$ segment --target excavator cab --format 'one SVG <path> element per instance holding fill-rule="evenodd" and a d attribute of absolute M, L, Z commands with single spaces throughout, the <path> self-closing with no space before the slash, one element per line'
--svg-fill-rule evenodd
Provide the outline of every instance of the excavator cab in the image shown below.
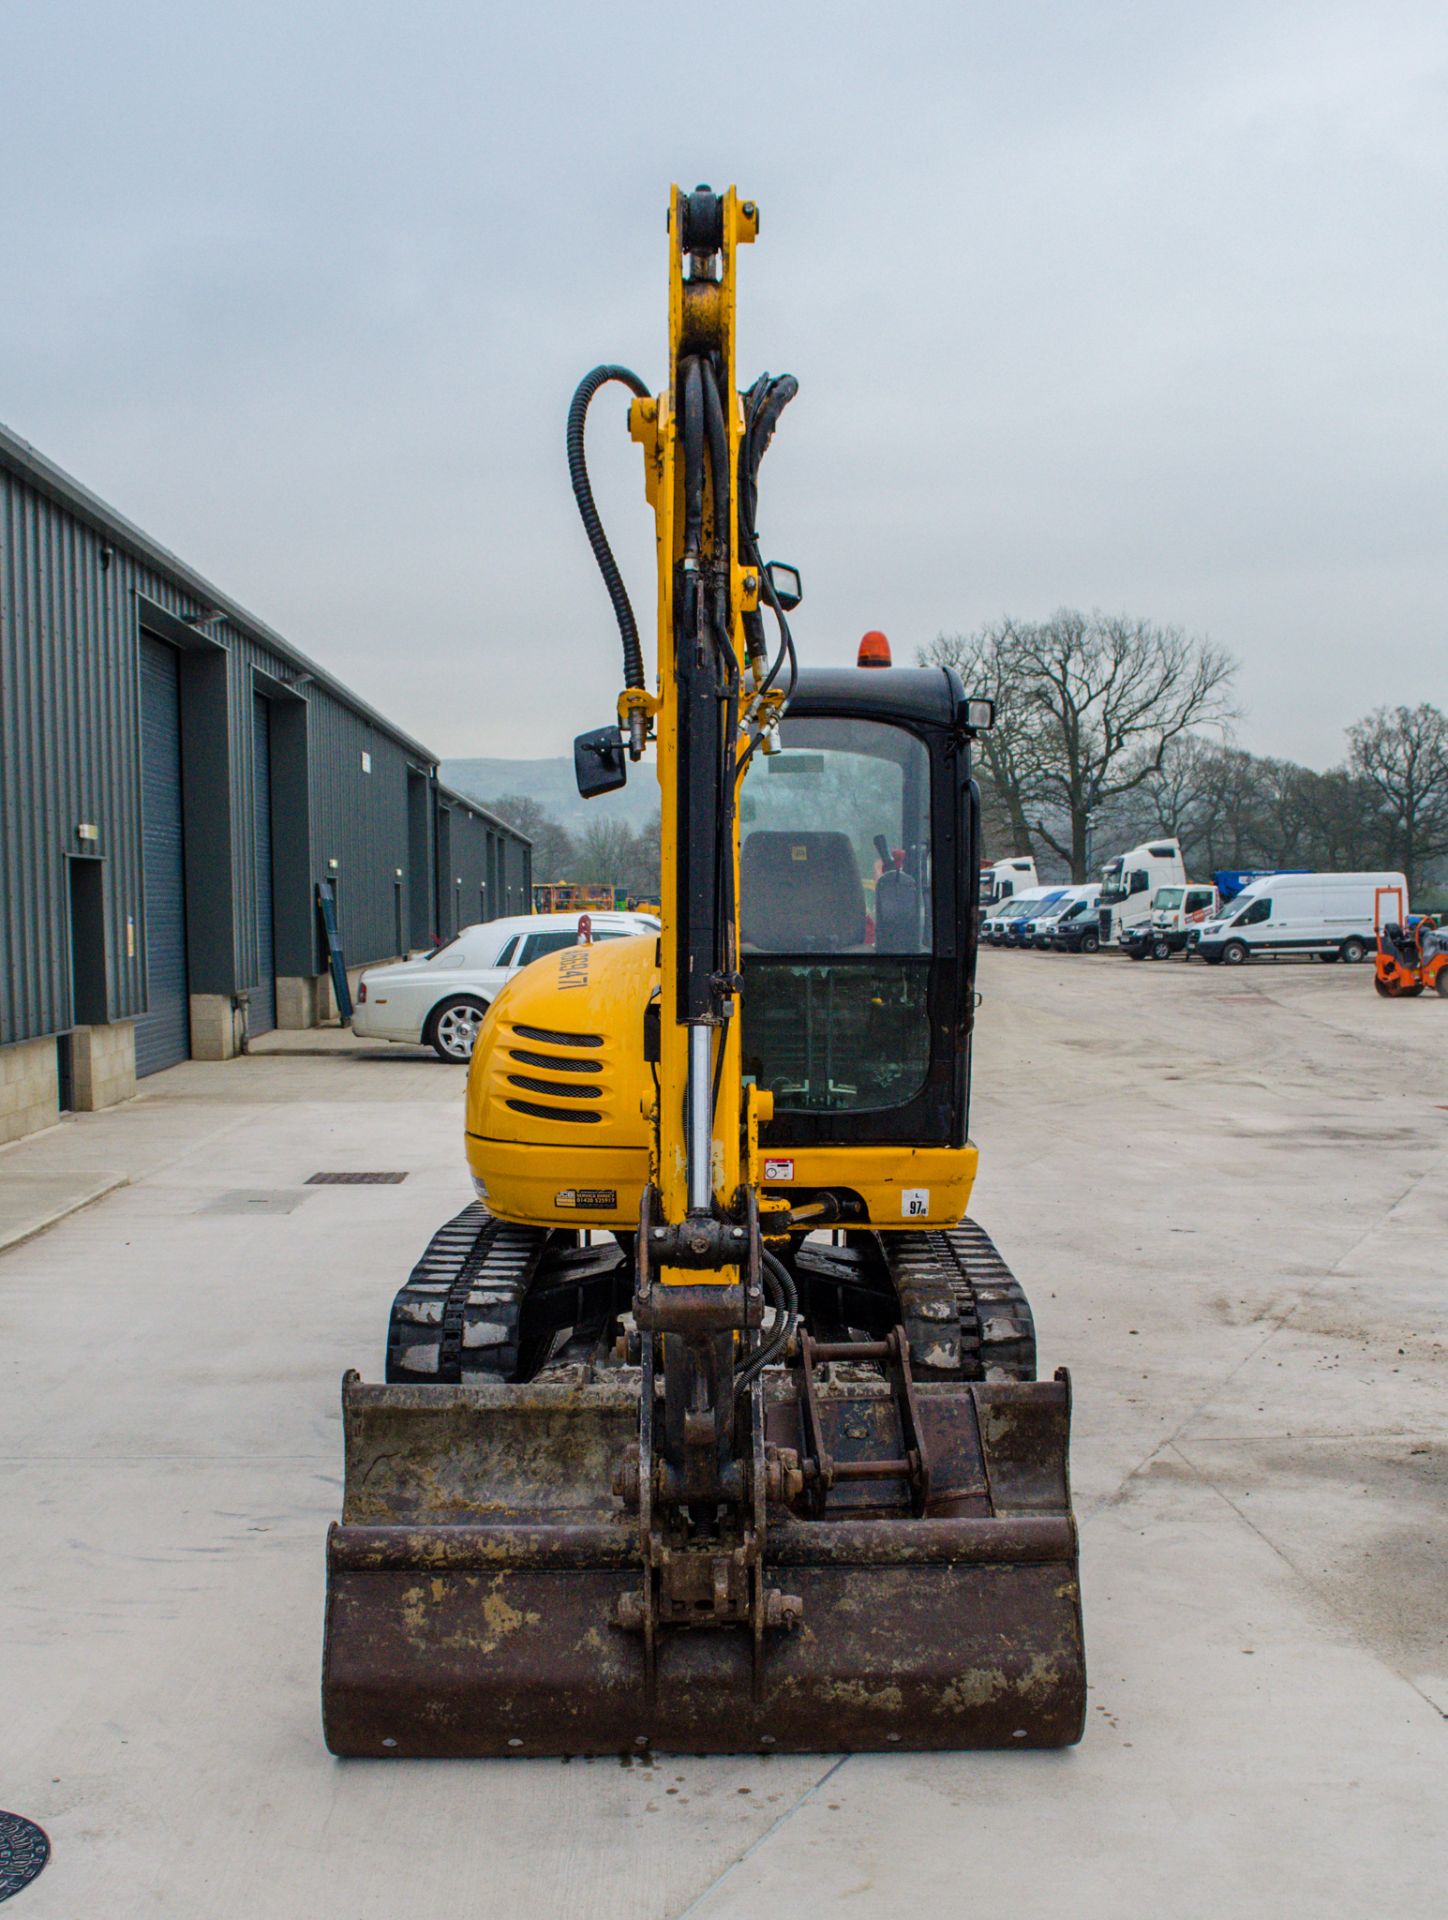
<path fill-rule="evenodd" d="M 799 591 L 762 562 L 756 525 L 759 462 L 796 383 L 780 375 L 734 390 L 736 254 L 759 230 L 755 204 L 701 187 L 670 201 L 669 380 L 656 396 L 628 369 L 601 365 L 577 389 L 567 431 L 571 484 L 621 629 L 625 682 L 615 725 L 579 737 L 580 785 L 617 785 L 652 742 L 661 803 L 661 933 L 549 954 L 509 982 L 482 1027 L 469 1072 L 465 1146 L 478 1200 L 439 1230 L 394 1301 L 383 1384 L 345 1377 L 343 1517 L 329 1535 L 322 1713 L 333 1752 L 374 1757 L 1059 1746 L 1081 1737 L 1086 1693 L 1076 1536 L 1068 1483 L 1069 1381 L 1037 1379 L 1030 1307 L 995 1247 L 967 1212 L 978 1157 L 967 1131 L 980 832 L 970 750 L 993 714 L 947 670 L 799 671 L 787 618 Z M 609 384 L 625 385 L 659 542 L 658 655 L 649 686 L 632 609 L 594 505 L 583 450 L 588 405 Z"/>
<path fill-rule="evenodd" d="M 963 688 L 951 669 L 863 671 L 802 671 L 780 731 L 779 750 L 751 769 L 741 800 L 741 913 L 745 1073 L 772 1095 L 773 1114 L 760 1135 L 767 1151 L 828 1172 L 818 1151 L 903 1144 L 961 1151 L 968 1145 L 969 1033 L 973 1022 L 975 808 Z M 863 1196 L 840 1189 L 842 1215 L 865 1216 Z"/>

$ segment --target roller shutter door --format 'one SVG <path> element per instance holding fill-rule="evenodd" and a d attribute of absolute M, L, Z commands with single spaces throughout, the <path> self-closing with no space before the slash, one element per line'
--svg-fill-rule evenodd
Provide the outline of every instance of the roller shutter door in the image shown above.
<path fill-rule="evenodd" d="M 189 1013 L 186 938 L 178 656 L 170 646 L 141 635 L 141 699 L 143 898 L 148 1011 L 135 1023 L 136 1070 L 138 1078 L 175 1065 L 189 1056 Z"/>
<path fill-rule="evenodd" d="M 255 833 L 255 891 L 256 950 L 248 1017 L 248 1031 L 255 1036 L 276 1029 L 270 741 L 270 703 L 257 694 L 254 698 L 253 741 Z"/>

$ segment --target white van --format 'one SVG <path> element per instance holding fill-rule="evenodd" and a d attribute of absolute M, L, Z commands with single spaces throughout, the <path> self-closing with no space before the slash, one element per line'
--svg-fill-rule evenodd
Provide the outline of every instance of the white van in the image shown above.
<path fill-rule="evenodd" d="M 1220 897 L 1215 884 L 1188 884 L 1159 887 L 1153 897 L 1149 920 L 1119 929 L 1118 945 L 1134 959 L 1163 959 L 1184 951 L 1191 957 L 1190 936 L 1195 929 L 1219 916 L 1221 909 Z"/>
<path fill-rule="evenodd" d="M 1051 946 L 1057 925 L 1069 915 L 1075 917 L 1083 913 L 1096 911 L 1100 893 L 1099 882 L 1069 886 L 1058 899 L 1045 906 L 1027 921 L 1022 933 L 1021 945 L 1045 950 Z"/>
<path fill-rule="evenodd" d="M 1038 886 L 1018 891 L 1008 898 L 998 903 L 983 919 L 980 926 L 980 943 L 1003 944 L 1007 926 L 1016 919 L 1034 910 L 1039 911 L 1048 897 L 1056 894 L 1061 890 L 1048 887 Z"/>
<path fill-rule="evenodd" d="M 1253 957 L 1319 956 L 1322 960 L 1359 962 L 1375 949 L 1378 924 L 1405 918 L 1409 900 L 1405 878 L 1400 872 L 1276 874 L 1256 880 L 1233 898 L 1215 919 L 1203 924 L 1192 949 L 1210 963 L 1240 964 Z"/>

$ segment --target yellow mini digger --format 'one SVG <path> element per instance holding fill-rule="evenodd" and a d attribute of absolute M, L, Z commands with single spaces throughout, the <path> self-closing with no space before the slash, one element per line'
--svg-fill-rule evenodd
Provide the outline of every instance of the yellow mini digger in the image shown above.
<path fill-rule="evenodd" d="M 494 1001 L 470 1063 L 465 1139 L 478 1201 L 441 1228 L 395 1300 L 383 1385 L 346 1375 L 344 1516 L 329 1534 L 323 1697 L 326 1739 L 336 1754 L 386 1757 L 1060 1746 L 1081 1737 L 1086 1694 L 1076 1540 L 1068 1487 L 1069 1381 L 1037 1381 L 1029 1306 L 986 1234 L 965 1217 L 977 1161 L 967 1130 L 980 834 L 971 742 L 994 716 L 949 670 L 799 671 L 789 626 L 799 575 L 762 560 L 756 522 L 759 464 L 796 382 L 767 375 L 735 391 L 735 260 L 759 228 L 755 204 L 702 187 L 670 197 L 669 379 L 657 398 L 626 368 L 599 366 L 576 391 L 566 431 L 572 485 L 622 633 L 625 684 L 615 721 L 575 742 L 583 794 L 617 788 L 652 743 L 662 805 L 662 934 L 574 947 L 526 967 Z M 658 536 L 658 659 L 650 686 L 637 626 L 593 499 L 583 448 L 589 403 L 610 382 L 626 386 Z"/>

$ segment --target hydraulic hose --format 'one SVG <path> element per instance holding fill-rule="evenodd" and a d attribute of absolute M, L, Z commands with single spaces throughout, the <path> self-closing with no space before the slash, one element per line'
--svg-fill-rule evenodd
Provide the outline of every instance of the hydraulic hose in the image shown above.
<path fill-rule="evenodd" d="M 729 510 L 730 476 L 726 425 L 722 401 L 714 367 L 706 361 L 703 365 L 703 399 L 713 495 L 715 562 L 719 568 L 727 567 L 730 550 L 730 514 Z"/>
<path fill-rule="evenodd" d="M 596 393 L 609 382 L 620 382 L 639 398 L 647 398 L 649 391 L 637 374 L 619 365 L 602 365 L 591 370 L 578 385 L 569 408 L 566 439 L 570 479 L 584 528 L 608 593 L 620 631 L 622 644 L 625 687 L 641 689 L 645 687 L 645 669 L 637 624 L 629 597 L 595 505 L 587 469 L 585 449 L 585 428 L 588 409 Z"/>
<path fill-rule="evenodd" d="M 683 362 L 681 380 L 681 435 L 684 465 L 684 549 L 686 559 L 697 559 L 702 545 L 705 433 L 703 382 L 699 359 L 694 355 Z"/>
<path fill-rule="evenodd" d="M 798 1298 L 793 1278 L 784 1264 L 767 1249 L 761 1249 L 762 1272 L 778 1316 L 778 1323 L 769 1340 L 754 1351 L 735 1376 L 736 1392 L 743 1390 L 786 1348 L 795 1331 L 798 1321 Z"/>

